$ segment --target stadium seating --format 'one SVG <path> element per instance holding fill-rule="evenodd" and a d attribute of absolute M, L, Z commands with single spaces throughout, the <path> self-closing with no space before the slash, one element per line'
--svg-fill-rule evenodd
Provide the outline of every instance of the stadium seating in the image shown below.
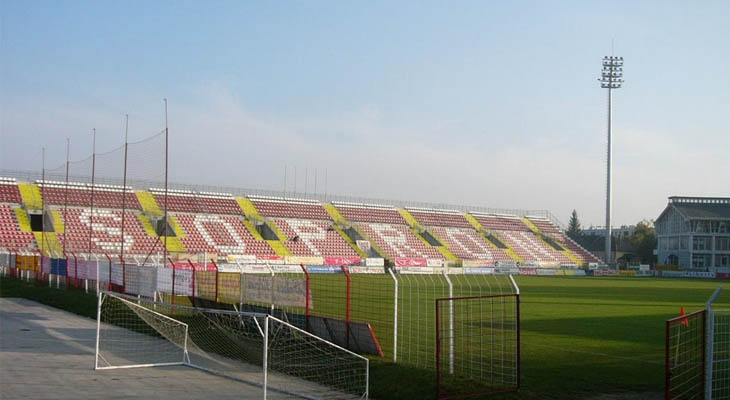
<path fill-rule="evenodd" d="M 332 222 L 320 220 L 299 219 L 285 218 L 277 218 L 273 220 L 289 239 L 285 245 L 291 250 L 294 255 L 301 256 L 346 257 L 358 257 L 358 254 L 332 226 Z"/>
<path fill-rule="evenodd" d="M 93 222 L 91 210 L 87 208 L 70 207 L 64 212 L 60 212 L 61 217 L 66 214 L 64 219 L 65 233 L 57 235 L 59 240 L 64 243 L 67 250 L 83 253 L 88 252 L 90 247 L 93 252 L 113 254 L 118 254 L 121 249 L 122 219 L 122 210 L 100 209 L 93 209 Z M 134 211 L 125 211 L 124 225 L 125 247 L 124 252 L 130 254 L 147 254 L 151 252 L 162 251 L 162 246 L 157 237 L 153 237 L 147 234 Z M 90 228 L 93 223 L 93 228 L 91 244 L 89 238 Z"/>
<path fill-rule="evenodd" d="M 502 261 L 509 262 L 513 261 L 511 257 L 502 250 L 488 244 L 473 228 L 469 228 L 438 226 L 435 226 L 430 228 L 454 254 L 459 258 L 463 260 L 477 260 L 489 262 Z"/>
<path fill-rule="evenodd" d="M 273 250 L 266 241 L 259 241 L 255 239 L 242 222 L 241 217 L 226 215 L 194 214 L 185 213 L 173 213 L 185 235 L 179 238 L 188 252 L 195 253 L 205 252 L 224 255 L 231 254 L 240 255 L 244 254 L 268 256 L 275 255 Z"/>
<path fill-rule="evenodd" d="M 248 196 L 249 200 L 253 203 L 261 215 L 268 217 L 276 217 L 321 220 L 331 220 L 329 215 L 319 202 L 315 200 L 298 199 L 264 196 Z"/>
<path fill-rule="evenodd" d="M 514 253 L 527 262 L 544 263 L 572 263 L 571 259 L 561 252 L 548 245 L 544 242 L 518 217 L 514 216 L 492 215 L 485 215 L 472 213 L 475 218 L 487 229 L 502 238 L 505 242 L 514 252 Z"/>
<path fill-rule="evenodd" d="M 13 178 L 8 178 L 0 177 L 0 203 L 6 202 L 7 203 L 22 203 L 22 199 L 17 184 L 16 180 Z"/>
<path fill-rule="evenodd" d="M 92 206 L 92 192 L 90 184 L 69 182 L 68 185 L 64 182 L 60 181 L 46 181 L 45 185 L 42 181 L 36 181 L 37 184 L 41 191 L 45 204 L 49 205 L 64 205 L 86 207 Z M 124 195 L 122 186 L 94 184 L 93 190 L 93 207 L 106 208 L 128 209 L 141 210 L 141 207 L 136 196 L 129 187 Z"/>
<path fill-rule="evenodd" d="M 442 210 L 422 208 L 406 208 L 407 211 L 421 224 L 428 227 L 439 226 L 451 227 L 472 228 L 472 226 L 460 212 L 455 210 Z"/>
<path fill-rule="evenodd" d="M 404 219 L 393 206 L 353 203 L 333 202 L 333 204 L 341 214 L 345 218 L 350 221 L 357 222 L 379 223 L 386 224 L 399 224 L 406 225 L 407 223 Z"/>
<path fill-rule="evenodd" d="M 19 225 L 14 211 L 8 204 L 0 204 L 0 248 L 5 248 L 10 250 L 27 249 L 32 248 L 35 237 L 31 232 L 25 232 L 20 230 Z"/>
<path fill-rule="evenodd" d="M 529 217 L 531 218 L 528 219 L 544 233 L 549 236 L 561 245 L 566 248 L 576 256 L 584 263 L 597 263 L 601 264 L 604 262 L 586 250 L 566 235 L 560 232 L 558 228 L 553 225 L 549 220 Z"/>
<path fill-rule="evenodd" d="M 180 190 L 168 190 L 167 195 L 167 210 L 185 212 L 236 215 L 243 215 L 243 212 L 231 194 L 208 192 L 196 192 Z M 150 190 L 160 208 L 164 210 L 165 206 L 165 194 L 164 189 L 152 188 Z"/>
<path fill-rule="evenodd" d="M 386 256 L 390 258 L 415 258 L 438 259 L 445 259 L 442 254 L 432 247 L 428 246 L 412 233 L 407 225 L 399 224 L 373 223 L 361 222 L 358 225 L 366 234 L 379 248 L 386 252 Z"/>

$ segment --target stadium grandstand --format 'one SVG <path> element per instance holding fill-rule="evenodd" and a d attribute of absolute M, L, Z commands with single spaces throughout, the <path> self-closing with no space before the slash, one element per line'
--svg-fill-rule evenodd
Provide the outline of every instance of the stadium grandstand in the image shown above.
<path fill-rule="evenodd" d="M 238 257 L 251 262 L 291 258 L 287 261 L 315 265 L 364 265 L 370 258 L 386 265 L 415 266 L 475 266 L 504 265 L 553 268 L 576 268 L 600 261 L 565 235 L 559 223 L 548 211 L 503 210 L 362 199 L 339 196 L 295 195 L 242 189 L 173 184 L 168 190 L 148 186 L 145 182 L 127 182 L 127 187 L 112 179 L 99 178 L 93 186 L 82 178 L 73 181 L 63 181 L 53 175 L 43 180 L 33 172 L 3 171 L 6 177 L 0 178 L 0 249 L 19 252 L 102 254 L 111 257 L 136 257 L 165 252 L 175 257 L 203 254 L 207 257 Z"/>
<path fill-rule="evenodd" d="M 683 269 L 699 269 L 712 267 L 725 268 L 730 267 L 730 198 L 669 196 L 669 201 L 666 207 L 655 222 L 655 229 L 658 242 L 657 259 L 660 264 L 679 266 Z"/>

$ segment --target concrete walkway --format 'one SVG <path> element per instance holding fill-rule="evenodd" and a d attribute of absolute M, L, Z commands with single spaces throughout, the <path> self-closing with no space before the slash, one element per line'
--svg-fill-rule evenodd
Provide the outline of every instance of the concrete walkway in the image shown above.
<path fill-rule="evenodd" d="M 260 388 L 185 367 L 166 367 L 123 369 L 97 371 L 93 370 L 94 358 L 96 321 L 23 299 L 0 298 L 0 399 L 94 399 L 173 399 L 180 400 L 221 399 L 262 399 L 262 392 Z M 269 392 L 269 398 L 287 398 L 282 395 Z"/>

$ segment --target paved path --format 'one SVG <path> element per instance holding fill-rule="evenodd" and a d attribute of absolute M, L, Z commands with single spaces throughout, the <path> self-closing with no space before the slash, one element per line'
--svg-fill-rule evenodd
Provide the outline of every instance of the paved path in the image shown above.
<path fill-rule="evenodd" d="M 0 298 L 0 399 L 87 399 L 91 400 L 108 399 L 174 399 L 178 400 L 225 399 L 262 399 L 262 392 L 260 388 L 185 367 L 166 367 L 123 369 L 97 371 L 93 370 L 96 321 L 40 304 L 26 299 Z M 270 392 L 268 397 L 280 399 L 284 397 Z"/>

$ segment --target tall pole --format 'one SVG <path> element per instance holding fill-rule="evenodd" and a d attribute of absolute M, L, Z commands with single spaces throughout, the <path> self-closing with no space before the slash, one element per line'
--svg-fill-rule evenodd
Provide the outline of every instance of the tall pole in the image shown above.
<path fill-rule="evenodd" d="M 125 222 L 126 206 L 127 188 L 126 184 L 127 176 L 127 166 L 128 144 L 128 127 L 129 117 L 126 113 L 125 130 L 124 155 L 124 164 L 123 179 L 122 202 L 121 232 L 120 238 L 121 242 L 120 251 L 120 262 L 124 265 L 124 247 L 125 243 L 124 236 Z"/>
<path fill-rule="evenodd" d="M 45 188 L 46 184 L 45 179 L 45 147 L 42 147 L 42 177 L 41 198 L 42 212 L 41 217 L 42 221 L 41 238 L 41 263 L 45 252 Z"/>
<path fill-rule="evenodd" d="M 164 209 L 164 215 L 163 219 L 164 225 L 164 251 L 163 249 L 164 255 L 163 261 L 168 259 L 167 245 L 168 227 L 167 213 L 168 207 L 168 146 L 169 142 L 168 121 L 168 109 L 167 100 L 165 97 L 164 101 L 165 113 L 165 191 L 164 198 L 165 202 Z M 174 276 L 174 269 L 173 274 Z"/>
<path fill-rule="evenodd" d="M 94 202 L 94 193 L 95 171 L 95 146 L 96 130 L 97 129 L 93 128 L 92 154 L 92 164 L 91 187 L 90 199 L 89 240 L 89 248 L 88 246 L 89 258 L 92 254 L 93 232 L 93 224 Z M 111 276 L 109 278 L 111 281 Z"/>
<path fill-rule="evenodd" d="M 69 173 L 69 168 L 70 140 L 71 139 L 67 138 L 66 164 L 65 184 L 64 197 L 64 212 L 63 219 L 65 224 L 67 224 L 68 193 Z M 64 231 L 62 247 L 63 247 L 64 257 L 66 254 L 66 236 L 67 238 L 66 226 L 64 225 Z"/>
<path fill-rule="evenodd" d="M 607 169 L 606 192 L 606 228 L 605 251 L 605 261 L 609 266 L 612 261 L 612 248 L 611 244 L 612 238 L 612 226 L 611 222 L 612 212 L 612 90 L 621 88 L 623 81 L 623 75 L 622 71 L 623 63 L 623 57 L 616 57 L 612 55 L 603 58 L 603 67 L 601 77 L 598 79 L 601 84 L 601 88 L 608 89 L 607 140 Z"/>

